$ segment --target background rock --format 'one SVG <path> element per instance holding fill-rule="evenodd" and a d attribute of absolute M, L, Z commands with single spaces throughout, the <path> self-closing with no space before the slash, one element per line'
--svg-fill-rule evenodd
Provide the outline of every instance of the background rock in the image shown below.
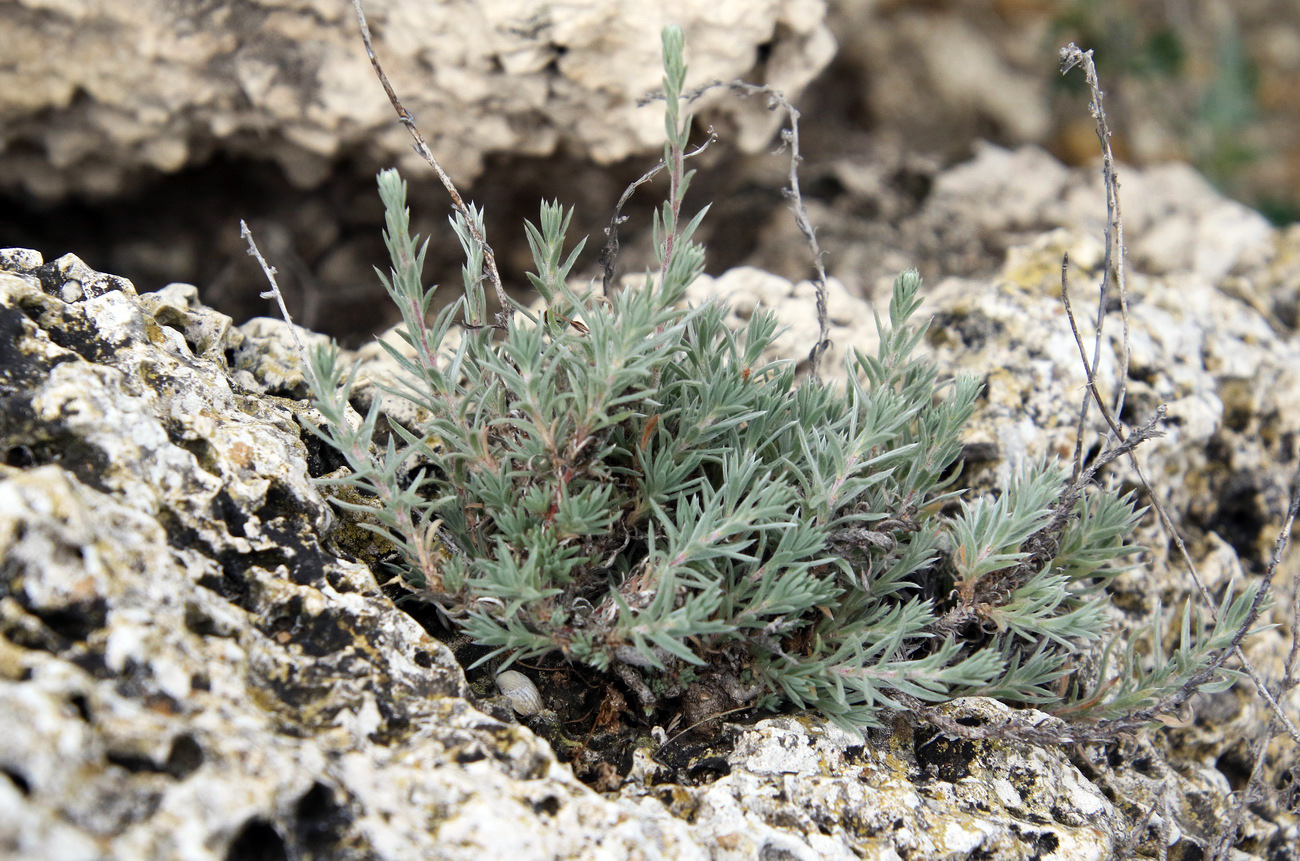
<path fill-rule="evenodd" d="M 864 0 L 644 4 L 591 2 L 554 4 L 549 28 L 530 2 L 429 3 L 373 1 L 377 45 L 401 93 L 468 196 L 484 206 L 507 281 L 522 287 L 528 258 L 521 225 L 544 196 L 576 205 L 574 232 L 599 237 L 617 196 L 658 157 L 658 111 L 633 108 L 633 99 L 658 83 L 657 27 L 669 16 L 687 26 L 689 60 L 699 80 L 738 75 L 784 87 L 803 112 L 805 189 L 813 204 L 854 216 L 853 239 L 880 239 L 894 261 L 880 270 L 934 266 L 928 277 L 962 273 L 939 266 L 984 259 L 979 248 L 952 247 L 937 260 L 888 239 L 925 201 L 937 172 L 970 157 L 978 139 L 1010 148 L 1034 142 L 1072 166 L 1095 161 L 1096 144 L 1078 76 L 1059 76 L 1055 52 L 1069 39 L 1096 49 L 1120 157 L 1141 165 L 1181 159 L 1195 165 L 1219 187 L 1283 224 L 1300 213 L 1300 108 L 1293 83 L 1300 65 L 1300 7 L 1289 0 L 1063 3 L 1030 0 Z M 430 279 L 455 283 L 460 251 L 446 228 L 447 199 L 426 167 L 416 164 L 363 58 L 346 3 L 120 4 L 22 1 L 0 6 L 15 61 L 0 78 L 0 244 L 68 250 L 151 291 L 178 279 L 201 286 L 203 301 L 239 321 L 270 312 L 256 267 L 244 257 L 237 224 L 246 218 L 275 258 L 296 319 L 356 344 L 388 326 L 370 266 L 383 260 L 372 175 L 402 158 L 421 232 L 431 236 Z M 764 213 L 782 214 L 783 159 L 755 154 L 776 119 L 761 107 L 719 95 L 701 102 L 701 123 L 718 129 L 720 142 L 700 160 L 693 201 L 713 201 L 715 216 L 706 226 L 713 275 L 747 263 L 799 280 L 808 274 L 799 243 L 753 227 Z M 640 265 L 658 190 L 634 196 L 623 232 L 629 263 Z M 843 278 L 885 259 L 859 253 L 856 241 L 823 243 Z M 578 267 L 595 271 L 595 243 Z M 421 34 L 433 24 L 463 38 Z M 943 236 L 918 251 L 944 249 Z"/>
<path fill-rule="evenodd" d="M 171 172 L 222 153 L 274 159 L 297 187 L 318 186 L 340 158 L 363 151 L 369 160 L 423 170 L 378 86 L 361 45 L 351 4 L 308 0 L 219 4 L 148 2 L 109 5 L 79 0 L 55 4 L 25 0 L 5 7 L 10 63 L 0 83 L 0 149 L 10 150 L 0 165 L 0 186 L 19 187 L 45 201 L 72 194 L 119 195 L 141 171 Z M 637 98 L 661 85 L 659 30 L 668 23 L 680 24 L 692 46 L 692 83 L 756 74 L 795 94 L 828 62 L 834 49 L 820 0 L 721 2 L 532 4 L 509 0 L 439 3 L 391 0 L 371 3 L 368 15 L 382 61 L 411 112 L 426 120 L 429 142 L 453 176 L 470 183 L 493 151 L 546 156 L 561 147 L 602 164 L 659 147 L 663 128 L 655 113 L 635 110 Z M 751 125 L 740 137 L 742 147 L 763 147 L 775 126 L 771 120 Z"/>

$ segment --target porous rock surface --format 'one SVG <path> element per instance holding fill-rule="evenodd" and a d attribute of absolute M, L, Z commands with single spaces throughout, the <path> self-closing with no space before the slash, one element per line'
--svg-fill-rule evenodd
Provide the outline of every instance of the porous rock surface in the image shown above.
<path fill-rule="evenodd" d="M 275 159 L 298 185 L 315 186 L 349 152 L 367 152 L 372 163 L 412 162 L 409 136 L 399 127 L 365 56 L 351 3 L 334 0 L 253 0 L 236 4 L 150 0 L 108 4 L 91 0 L 19 0 L 0 5 L 0 27 L 6 58 L 0 78 L 0 187 L 20 187 L 38 198 L 55 199 L 70 193 L 112 196 L 142 170 L 170 172 L 220 153 Z M 541 4 L 516 0 L 374 0 L 366 5 L 377 51 L 398 92 L 452 175 L 466 183 L 478 173 L 485 154 L 546 155 L 560 147 L 602 163 L 660 147 L 663 125 L 654 112 L 636 111 L 636 99 L 661 86 L 660 29 L 671 22 L 682 26 L 691 47 L 691 86 L 718 79 L 757 78 L 794 94 L 828 63 L 834 51 L 822 0 L 677 0 L 668 3 L 610 0 Z M 778 117 L 738 118 L 749 147 L 765 146 Z M 736 110 L 731 99 L 719 111 Z"/>
<path fill-rule="evenodd" d="M 285 326 L 262 320 L 239 326 L 200 304 L 194 288 L 179 284 L 148 295 L 67 255 L 48 264 L 33 250 L 0 253 L 0 723 L 0 848 L 18 857 L 239 858 L 258 850 L 298 857 L 373 858 L 591 857 L 698 858 L 1109 858 L 1128 850 L 1196 858 L 1226 821 L 1231 785 L 1215 764 L 1235 741 L 1259 731 L 1263 718 L 1243 693 L 1213 699 L 1214 726 L 1125 740 L 1076 754 L 1009 742 L 952 740 L 900 720 L 859 740 L 810 716 L 778 717 L 728 729 L 730 745 L 668 783 L 647 742 L 617 792 L 599 793 L 579 783 L 541 740 L 474 695 L 448 650 L 384 595 L 370 568 L 341 557 L 329 539 L 327 506 L 309 478 L 333 467 L 300 425 L 310 415 Z M 1273 517 L 1279 465 L 1294 459 L 1297 348 L 1269 304 L 1295 285 L 1300 234 L 1244 231 L 1222 261 L 1201 272 L 1182 263 L 1132 277 L 1136 401 L 1186 402 L 1182 420 L 1151 454 L 1152 473 L 1178 472 L 1170 507 L 1195 524 L 1194 504 L 1214 505 L 1228 473 L 1264 523 Z M 1061 449 L 1078 396 L 1078 367 L 1051 287 L 1065 247 L 1086 267 L 1099 253 L 1086 232 L 1066 230 L 1032 239 L 991 281 L 957 279 L 934 286 L 926 309 L 937 315 L 928 346 L 944 366 L 982 375 L 989 387 L 971 438 L 995 472 L 1016 458 Z M 814 340 L 801 322 L 809 288 L 744 269 L 697 288 L 772 305 L 796 327 L 787 349 L 798 358 Z M 1241 856 L 1291 858 L 1300 833 L 1284 812 L 1245 810 Z M 832 284 L 836 344 L 871 349 L 870 306 Z M 1215 542 L 1209 517 L 1198 552 L 1238 571 L 1264 536 Z M 974 726 L 1007 713 L 990 700 L 953 703 L 952 715 Z M 1173 591 L 1173 574 L 1156 586 L 1128 585 L 1133 592 Z M 954 191 L 943 204 L 956 213 L 965 200 Z M 1167 567 L 1158 553 L 1147 570 Z"/>

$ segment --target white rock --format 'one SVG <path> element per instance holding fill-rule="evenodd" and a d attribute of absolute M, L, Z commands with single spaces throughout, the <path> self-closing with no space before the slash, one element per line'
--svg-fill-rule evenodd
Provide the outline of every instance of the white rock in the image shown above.
<path fill-rule="evenodd" d="M 189 5 L 156 0 L 127 3 L 18 0 L 6 14 L 7 61 L 0 73 L 0 152 L 21 140 L 36 150 L 0 160 L 0 184 L 51 199 L 75 192 L 113 193 L 140 167 L 171 172 L 218 151 L 277 160 L 294 182 L 308 187 L 322 180 L 334 156 L 345 149 L 368 149 L 376 160 L 422 168 L 366 60 L 350 3 L 256 1 L 239 4 Z M 661 85 L 660 30 L 673 22 L 686 31 L 690 85 L 754 76 L 794 97 L 829 62 L 834 51 L 822 0 L 678 0 L 670 3 L 606 0 L 557 3 L 499 0 L 471 3 L 377 0 L 366 5 L 377 52 L 405 105 L 415 115 L 447 170 L 462 183 L 474 179 L 488 153 L 548 154 L 561 147 L 603 163 L 657 151 L 662 145 L 662 112 L 636 109 L 636 99 Z M 780 117 L 746 107 L 721 91 L 700 103 L 716 116 L 734 117 L 741 129 L 740 145 L 753 151 L 767 146 Z M 770 52 L 764 69 L 754 69 L 760 45 Z"/>

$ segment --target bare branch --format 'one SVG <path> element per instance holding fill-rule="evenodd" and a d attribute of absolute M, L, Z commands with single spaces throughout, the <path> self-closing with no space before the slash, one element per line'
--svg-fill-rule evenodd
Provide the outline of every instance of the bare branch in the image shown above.
<path fill-rule="evenodd" d="M 1071 305 L 1068 278 L 1068 256 L 1063 258 L 1061 272 L 1062 300 L 1086 376 L 1086 395 L 1079 419 L 1078 440 L 1082 440 L 1088 405 L 1095 404 L 1109 428 L 1114 442 L 1085 469 L 1081 457 L 1081 442 L 1077 442 L 1073 479 L 1048 523 L 1025 544 L 1030 549 L 1026 564 L 1038 564 L 1055 551 L 1057 523 L 1103 466 L 1121 456 L 1127 457 L 1163 527 L 1177 548 L 1212 619 L 1217 606 L 1168 513 L 1138 463 L 1134 451 L 1138 443 L 1157 434 L 1156 426 L 1163 418 L 1164 406 L 1146 426 L 1126 435 L 1116 417 L 1124 402 L 1123 381 L 1127 376 L 1129 330 L 1125 315 L 1124 354 L 1120 391 L 1113 408 L 1101 397 L 1096 377 L 1100 356 L 1100 335 L 1105 313 L 1105 298 L 1111 266 L 1112 237 L 1119 247 L 1118 267 L 1122 302 L 1127 303 L 1122 280 L 1123 264 L 1122 229 L 1119 221 L 1118 192 L 1104 119 L 1091 56 L 1072 45 L 1061 53 L 1065 71 L 1082 62 L 1094 95 L 1092 108 L 1103 144 L 1108 201 L 1107 257 L 1098 311 L 1096 338 L 1090 360 Z M 1257 591 L 1245 619 L 1233 633 L 1232 642 L 1176 690 L 1147 707 L 1113 719 L 1057 725 L 1029 725 L 1011 718 L 993 725 L 967 727 L 921 702 L 905 702 L 946 734 L 968 738 L 1013 737 L 1037 743 L 1061 743 L 1112 738 L 1117 734 L 1135 731 L 1157 719 L 1176 711 L 1217 675 L 1228 658 L 1235 655 L 1274 715 L 1262 744 L 1280 727 L 1299 743 L 1300 733 L 1276 700 L 1295 686 L 1294 667 L 1300 657 L 1300 630 L 1295 632 L 1286 670 L 1277 697 L 1247 658 L 1240 645 L 1256 624 L 1265 605 L 1300 504 L 1300 468 L 1293 481 L 1292 500 L 1263 583 Z M 974 605 L 965 604 L 946 613 L 932 629 L 951 629 L 976 618 Z M 998 578 L 1000 587 L 1012 586 L 1022 579 L 1021 565 Z M 1297 602 L 1292 628 L 1300 629 L 1300 606 Z"/>
<path fill-rule="evenodd" d="M 1276 719 L 1270 721 L 1267 731 L 1252 741 L 1254 753 L 1250 775 L 1245 788 L 1234 793 L 1234 802 L 1229 812 L 1228 823 L 1222 828 L 1208 857 L 1212 859 L 1228 858 L 1229 848 L 1236 844 L 1240 833 L 1242 815 L 1248 806 L 1256 803 L 1266 797 L 1268 793 L 1277 791 L 1268 785 L 1265 767 L 1269 745 L 1279 730 Z M 1294 776 L 1300 776 L 1300 766 L 1294 766 Z"/>
<path fill-rule="evenodd" d="M 270 285 L 270 289 L 259 294 L 259 298 L 269 299 L 274 298 L 278 304 L 285 321 L 289 324 L 289 333 L 300 355 L 305 357 L 305 348 L 299 338 L 291 316 L 286 306 L 276 278 L 277 270 L 267 262 L 256 245 L 251 230 L 242 218 L 240 224 L 241 230 L 240 235 L 247 241 L 248 247 L 247 254 L 254 257 L 261 267 Z"/>
<path fill-rule="evenodd" d="M 1102 171 L 1107 203 L 1107 225 L 1102 277 L 1099 292 L 1095 337 L 1090 377 L 1095 377 L 1098 366 L 1111 275 L 1114 270 L 1120 300 L 1123 329 L 1121 368 L 1118 375 L 1118 388 L 1113 409 L 1114 415 L 1120 415 L 1124 405 L 1130 359 L 1129 319 L 1123 226 L 1119 202 L 1119 187 L 1110 140 L 1111 136 L 1103 105 L 1103 96 L 1091 51 L 1083 51 L 1073 42 L 1060 51 L 1062 75 L 1077 66 L 1081 66 L 1091 93 L 1090 112 L 1096 122 L 1096 131 L 1101 147 L 1103 160 Z M 1083 434 L 1090 400 L 1086 395 L 1081 405 L 1076 437 L 1074 471 L 1077 477 L 1081 462 Z"/>
<path fill-rule="evenodd" d="M 1102 281 L 1100 286 L 1093 353 L 1089 360 L 1070 305 L 1068 283 L 1068 257 L 1062 257 L 1062 299 L 1086 374 L 1087 388 L 1081 408 L 1076 435 L 1074 474 L 1080 475 L 1083 435 L 1089 403 L 1095 403 L 1116 440 L 1123 441 L 1125 437 L 1117 417 L 1123 410 L 1130 358 L 1129 318 L 1127 301 L 1125 251 L 1119 201 L 1119 187 L 1110 140 L 1111 136 L 1102 101 L 1103 97 L 1091 51 L 1083 51 L 1073 42 L 1060 51 L 1062 74 L 1081 66 L 1091 94 L 1090 111 L 1095 121 L 1103 159 L 1102 170 L 1107 202 L 1107 226 Z M 1116 276 L 1123 322 L 1122 357 L 1118 377 L 1118 388 L 1113 409 L 1102 399 L 1096 383 L 1109 284 L 1113 267 Z M 1238 657 L 1262 698 L 1267 702 L 1275 718 L 1299 744 L 1300 730 L 1281 708 L 1258 671 L 1249 661 L 1240 647 L 1241 640 L 1255 624 L 1267 598 L 1276 569 L 1276 558 L 1266 580 L 1257 593 L 1247 617 L 1234 636 L 1231 652 Z M 1215 614 L 1216 604 L 1161 500 L 1156 495 L 1131 449 L 1126 454 L 1164 530 L 1176 546 L 1211 617 Z M 1136 719 L 1150 711 L 1146 719 L 1179 706 L 1216 673 L 1230 652 L 1226 651 L 1195 676 L 1178 692 L 1156 707 L 1128 717 Z M 1111 723 L 1117 726 L 1130 718 Z M 1099 464 L 1095 464 L 1088 472 L 1094 472 Z"/>
<path fill-rule="evenodd" d="M 761 93 L 768 98 L 768 110 L 784 109 L 789 120 L 789 127 L 781 130 L 782 146 L 777 152 L 788 146 L 790 151 L 790 162 L 787 186 L 784 190 L 796 224 L 810 248 L 814 274 L 813 283 L 815 289 L 819 336 L 808 357 L 811 365 L 810 371 L 813 377 L 818 377 L 821 358 L 830 347 L 827 301 L 827 277 L 824 265 L 824 253 L 821 249 L 802 196 L 798 168 L 803 159 L 800 147 L 799 112 L 785 97 L 782 92 L 769 86 L 750 84 L 738 81 L 731 84 L 732 89 L 747 94 Z"/>
<path fill-rule="evenodd" d="M 1296 517 L 1300 514 L 1300 463 L 1292 479 L 1292 492 L 1287 514 L 1277 537 L 1266 575 L 1271 581 L 1287 548 Z M 1291 623 L 1292 642 L 1286 662 L 1282 684 L 1284 692 L 1296 687 L 1300 682 L 1296 672 L 1300 671 L 1300 589 L 1296 589 L 1293 602 Z"/>

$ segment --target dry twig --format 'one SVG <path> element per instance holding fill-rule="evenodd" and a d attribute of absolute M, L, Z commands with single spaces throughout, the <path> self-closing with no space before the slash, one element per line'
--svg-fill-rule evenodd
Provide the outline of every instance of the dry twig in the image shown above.
<path fill-rule="evenodd" d="M 278 305 L 285 320 L 289 325 L 289 332 L 300 356 L 305 356 L 305 348 L 299 338 L 291 316 L 287 308 L 276 278 L 277 269 L 269 264 L 261 253 L 256 244 L 251 231 L 245 221 L 240 219 L 241 237 L 245 239 L 248 245 L 247 255 L 254 257 L 261 267 L 270 285 L 270 289 L 259 294 L 259 298 L 268 299 L 274 298 Z"/>
<path fill-rule="evenodd" d="M 1099 294 L 1092 362 L 1085 361 L 1090 377 L 1095 377 L 1100 361 L 1103 330 L 1111 276 L 1113 268 L 1119 294 L 1123 329 L 1121 365 L 1118 376 L 1119 382 L 1113 412 L 1120 416 L 1124 404 L 1130 359 L 1129 317 L 1126 278 L 1126 253 L 1119 197 L 1119 187 L 1110 140 L 1111 136 L 1103 105 L 1103 95 L 1090 50 L 1085 52 L 1072 42 L 1060 51 L 1062 75 L 1077 66 L 1082 67 L 1091 95 L 1089 109 L 1096 123 L 1096 131 L 1102 150 L 1102 170 L 1107 209 L 1107 226 L 1104 243 L 1104 262 Z M 1085 395 L 1081 404 L 1077 427 L 1073 470 L 1076 478 L 1081 468 L 1082 447 L 1090 397 Z"/>
<path fill-rule="evenodd" d="M 789 127 L 781 130 L 782 145 L 776 152 L 780 152 L 788 146 L 790 153 L 788 185 L 783 191 L 788 201 L 796 224 L 810 248 L 814 272 L 813 282 L 815 290 L 819 334 L 817 342 L 809 353 L 810 372 L 814 378 L 818 377 L 821 358 L 830 347 L 827 301 L 827 277 L 824 265 L 824 253 L 821 249 L 802 197 L 798 169 L 803 158 L 800 148 L 799 111 L 789 103 L 782 92 L 771 87 L 736 81 L 730 85 L 732 89 L 747 95 L 761 93 L 767 97 L 769 110 L 784 109 L 790 121 Z"/>
<path fill-rule="evenodd" d="M 1277 719 L 1296 742 L 1300 744 L 1300 730 L 1281 708 L 1256 667 L 1249 661 L 1239 644 L 1254 626 L 1269 596 L 1280 556 L 1286 545 L 1300 498 L 1300 472 L 1298 472 L 1290 510 L 1278 539 L 1275 555 L 1267 571 L 1265 580 L 1256 594 L 1247 617 L 1235 634 L 1231 651 L 1226 651 L 1190 679 L 1180 691 L 1166 699 L 1162 705 L 1136 713 L 1148 721 L 1154 716 L 1175 710 L 1185 702 L 1204 684 L 1214 676 L 1230 654 L 1236 655 L 1261 696 L 1268 704 Z M 1147 478 L 1131 448 L 1126 456 L 1163 528 L 1176 547 L 1212 620 L 1215 616 L 1216 604 L 1170 515 Z M 1114 435 L 1123 440 L 1122 431 L 1113 413 L 1098 392 L 1092 368 L 1088 364 L 1081 337 L 1068 298 L 1067 264 L 1062 265 L 1062 295 L 1067 317 L 1087 373 L 1087 390 Z"/>

